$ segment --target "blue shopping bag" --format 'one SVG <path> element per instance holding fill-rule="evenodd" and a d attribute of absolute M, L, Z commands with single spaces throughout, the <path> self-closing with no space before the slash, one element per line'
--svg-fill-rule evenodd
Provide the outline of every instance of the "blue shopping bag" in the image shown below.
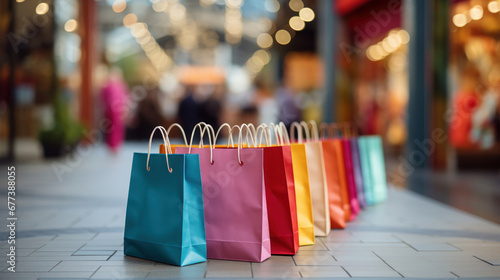
<path fill-rule="evenodd" d="M 151 140 L 156 129 L 160 129 L 166 148 L 170 145 L 166 131 L 163 127 L 156 127 L 151 134 L 148 153 L 134 153 L 132 166 L 127 208 L 124 239 L 124 254 L 174 265 L 182 266 L 206 261 L 206 243 L 202 189 L 199 159 L 198 154 L 151 154 Z"/>
<path fill-rule="evenodd" d="M 359 150 L 365 195 L 366 204 L 371 205 L 385 201 L 387 197 L 387 186 L 385 164 L 382 142 L 380 136 L 360 136 L 358 139 Z"/>

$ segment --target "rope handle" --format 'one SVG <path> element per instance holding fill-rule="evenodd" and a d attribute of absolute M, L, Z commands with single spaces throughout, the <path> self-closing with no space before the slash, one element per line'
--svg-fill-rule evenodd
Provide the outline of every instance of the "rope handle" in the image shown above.
<path fill-rule="evenodd" d="M 242 132 L 243 128 L 246 128 L 245 140 L 245 144 L 250 147 L 256 147 L 256 141 L 253 140 L 256 139 L 253 132 L 252 132 L 251 128 L 252 124 L 251 126 L 247 124 L 243 124 L 239 126 L 238 126 Z M 251 142 L 251 146 L 250 143 L 248 141 L 248 135 L 250 135 Z M 243 144 L 243 140 L 241 139 L 242 144 Z"/>
<path fill-rule="evenodd" d="M 200 138 L 203 139 L 205 131 L 205 130 L 209 130 L 208 133 L 210 154 L 210 163 L 212 164 L 214 163 L 213 158 L 213 153 L 212 134 L 210 133 L 210 129 L 212 132 L 214 131 L 212 126 L 208 124 L 201 122 L 197 124 L 196 124 L 191 135 L 191 136 L 188 153 L 191 154 L 192 144 L 197 128 L 199 128 L 200 132 Z M 203 147 L 201 141 L 199 147 Z M 205 125 L 204 126 L 204 127 L 201 126 Z"/>
<path fill-rule="evenodd" d="M 283 122 L 280 122 L 279 125 L 280 129 L 281 127 L 281 131 L 283 138 L 283 145 L 290 145 L 290 139 L 287 128 Z"/>
<path fill-rule="evenodd" d="M 283 134 L 279 125 L 280 124 L 276 125 L 274 123 L 270 123 L 268 126 L 269 130 L 273 129 L 276 141 L 276 145 L 283 145 Z"/>
<path fill-rule="evenodd" d="M 333 137 L 330 135 L 329 126 L 328 124 L 323 122 L 324 123 L 321 123 L 319 127 L 319 131 L 320 137 L 325 138 Z"/>
<path fill-rule="evenodd" d="M 167 135 L 169 134 L 172 128 L 177 127 L 179 128 L 182 134 L 184 141 L 186 147 L 188 147 L 187 139 L 185 133 L 184 129 L 183 128 L 180 124 L 176 123 L 172 123 L 174 124 L 171 124 L 167 130 Z M 169 152 L 172 153 L 172 151 Z"/>
<path fill-rule="evenodd" d="M 297 129 L 298 137 L 297 143 L 302 143 L 303 138 L 302 137 L 302 126 L 298 122 L 294 122 L 291 124 L 290 131 L 291 142 L 293 142 L 295 141 L 295 137 L 294 132 L 295 132 L 295 128 Z"/>
<path fill-rule="evenodd" d="M 234 147 L 234 142 L 232 134 L 232 130 L 231 126 L 227 123 L 225 123 L 221 125 L 217 131 L 214 138 L 214 143 L 216 143 L 218 137 L 221 131 L 224 127 L 227 127 L 228 129 L 228 134 L 227 148 L 228 146 L 228 149 L 231 142 L 231 146 Z"/>
<path fill-rule="evenodd" d="M 308 122 L 302 121 L 301 120 L 300 125 L 302 125 L 303 126 L 306 137 L 306 141 L 310 141 L 311 139 L 309 127 L 307 123 Z"/>
<path fill-rule="evenodd" d="M 329 125 L 329 127 L 330 131 L 333 138 L 340 137 L 342 137 L 343 136 L 342 131 L 339 126 L 339 124 L 333 123 Z M 338 135 L 335 135 L 336 134 Z"/>
<path fill-rule="evenodd" d="M 264 137 L 266 141 L 266 147 L 268 147 L 271 145 L 270 134 L 270 127 L 266 124 L 262 124 L 257 127 L 256 132 L 255 139 L 256 137 L 256 144 L 257 142 L 257 138 L 259 138 L 258 147 L 262 147 L 262 139 L 264 135 Z M 260 131 L 260 139 L 258 136 Z"/>
<path fill-rule="evenodd" d="M 248 145 L 248 136 L 250 133 L 251 131 L 251 137 L 253 134 L 253 142 L 256 143 L 257 141 L 257 133 L 255 126 L 251 123 L 247 124 L 247 125 L 249 129 L 247 131 L 245 135 L 245 141 Z"/>
<path fill-rule="evenodd" d="M 309 121 L 309 125 L 311 128 L 311 138 L 316 141 L 319 141 L 319 134 L 318 127 L 317 123 L 313 120 L 311 120 Z"/>
<path fill-rule="evenodd" d="M 161 134 L 164 141 L 164 144 L 166 148 L 166 152 L 165 154 L 167 166 L 169 173 L 172 173 L 172 168 L 170 168 L 169 163 L 168 157 L 169 151 L 171 155 L 171 147 L 170 142 L 168 136 L 168 131 L 162 126 L 156 126 L 153 130 L 150 136 L 148 151 L 147 161 L 146 166 L 147 171 L 150 171 L 150 167 L 149 165 L 151 150 L 152 141 L 154 134 L 157 129 L 159 129 Z"/>

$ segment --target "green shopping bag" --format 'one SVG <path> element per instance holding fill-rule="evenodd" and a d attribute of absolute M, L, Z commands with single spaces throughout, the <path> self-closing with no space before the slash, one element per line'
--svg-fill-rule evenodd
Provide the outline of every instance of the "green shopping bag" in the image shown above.
<path fill-rule="evenodd" d="M 170 145 L 166 130 L 158 125 L 151 134 L 148 153 L 134 153 L 131 174 L 126 217 L 124 240 L 124 254 L 127 255 L 180 266 L 206 261 L 206 244 L 203 201 L 199 158 L 198 154 L 151 154 L 151 142 L 154 133 L 158 128 L 162 134 L 166 148 Z"/>
<path fill-rule="evenodd" d="M 370 205 L 385 201 L 387 197 L 387 186 L 384 156 L 382 142 L 380 136 L 360 136 L 358 139 L 359 152 L 360 156 L 366 203 Z"/>

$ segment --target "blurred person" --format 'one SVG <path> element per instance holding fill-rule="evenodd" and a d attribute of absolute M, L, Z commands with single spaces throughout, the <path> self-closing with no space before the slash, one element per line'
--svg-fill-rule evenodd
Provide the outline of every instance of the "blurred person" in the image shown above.
<path fill-rule="evenodd" d="M 477 108 L 472 115 L 472 129 L 470 135 L 472 141 L 479 144 L 481 148 L 486 149 L 493 147 L 495 140 L 495 131 L 494 122 L 498 107 L 498 91 L 494 89 L 490 89 L 484 93 L 481 97 L 480 103 Z"/>
<path fill-rule="evenodd" d="M 220 124 L 220 118 L 222 107 L 221 101 L 216 94 L 215 89 L 213 86 L 204 85 L 199 87 L 198 91 L 200 101 L 198 115 L 199 119 L 198 120 L 200 123 L 201 121 L 211 125 L 213 128 L 218 128 Z"/>
<path fill-rule="evenodd" d="M 479 71 L 470 63 L 463 71 L 461 77 L 459 91 L 455 94 L 452 105 L 451 116 L 449 127 L 449 134 L 451 145 L 458 149 L 468 149 L 476 147 L 476 144 L 471 141 L 470 134 L 472 127 L 472 114 L 479 104 L 478 81 L 480 77 Z"/>
<path fill-rule="evenodd" d="M 116 153 L 123 144 L 125 133 L 125 124 L 127 112 L 126 111 L 127 107 L 129 90 L 123 79 L 121 69 L 113 66 L 109 72 L 101 90 L 101 99 L 103 103 L 104 118 L 109 121 L 110 125 L 108 130 L 104 131 L 105 141 L 106 145 L 110 148 L 112 152 Z"/>
<path fill-rule="evenodd" d="M 159 103 L 159 88 L 154 88 L 156 89 L 146 91 L 145 97 L 138 102 L 137 106 L 136 111 L 132 119 L 129 129 L 129 134 L 128 138 L 137 140 L 148 139 L 152 130 L 159 125 L 164 125 L 164 120 Z"/>
<path fill-rule="evenodd" d="M 285 86 L 282 86 L 276 90 L 276 101 L 278 109 L 278 119 L 283 122 L 288 130 L 292 123 L 296 121 L 301 121 L 302 117 L 300 108 L 297 105 L 293 93 L 290 89 Z"/>
<path fill-rule="evenodd" d="M 193 85 L 185 85 L 185 95 L 179 104 L 178 119 L 180 124 L 184 129 L 187 135 L 191 135 L 193 129 L 195 125 L 199 122 L 200 118 L 199 114 L 200 108 L 200 103 L 196 100 L 195 95 L 195 89 Z"/>
<path fill-rule="evenodd" d="M 277 123 L 277 115 L 278 113 L 276 103 L 273 97 L 270 89 L 266 86 L 264 82 L 260 80 L 256 80 L 255 85 L 256 88 L 255 93 L 255 104 L 258 110 L 258 121 L 257 125 L 263 123 Z"/>

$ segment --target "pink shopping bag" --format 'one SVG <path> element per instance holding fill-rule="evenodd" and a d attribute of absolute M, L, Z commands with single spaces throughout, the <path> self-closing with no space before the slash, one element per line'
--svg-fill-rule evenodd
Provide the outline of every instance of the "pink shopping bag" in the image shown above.
<path fill-rule="evenodd" d="M 177 147 L 175 153 L 199 153 L 205 212 L 205 221 L 207 249 L 207 258 L 218 259 L 257 262 L 261 262 L 269 258 L 271 253 L 267 207 L 263 168 L 263 148 L 243 148 L 241 127 L 235 126 L 239 133 L 238 148 L 213 148 L 212 140 L 208 148 Z M 210 140 L 215 134 L 212 129 L 208 134 Z M 202 134 L 206 130 L 210 130 L 211 126 L 205 125 Z M 198 124 L 200 130 L 203 125 Z"/>

